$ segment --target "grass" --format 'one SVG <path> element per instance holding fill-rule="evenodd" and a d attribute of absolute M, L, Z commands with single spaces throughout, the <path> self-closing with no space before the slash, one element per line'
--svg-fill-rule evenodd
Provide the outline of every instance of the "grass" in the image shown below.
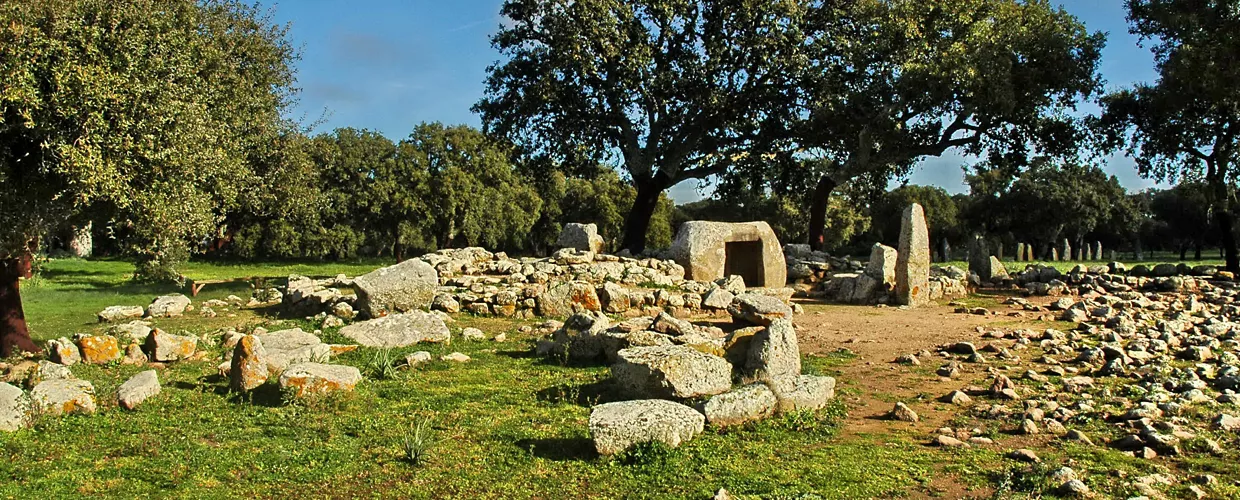
<path fill-rule="evenodd" d="M 1157 264 L 1166 263 L 1178 264 L 1183 262 L 1191 267 L 1206 265 L 1216 266 L 1221 268 L 1225 266 L 1225 262 L 1220 258 L 1216 259 L 1204 258 L 1200 260 L 1189 259 L 1180 261 L 1178 254 L 1158 254 L 1142 260 L 1126 259 L 1121 256 L 1118 260 L 1130 269 L 1138 265 L 1145 265 L 1151 268 Z M 1029 265 L 1034 264 L 1045 265 L 1056 268 L 1065 274 L 1078 265 L 1087 267 L 1105 265 L 1111 262 L 1106 260 L 1090 261 L 1050 261 L 1036 260 L 1032 262 L 1018 262 L 1006 258 L 1002 263 L 1009 273 L 1019 272 Z M 950 261 L 943 263 L 934 263 L 943 266 L 949 265 L 968 270 L 968 261 Z"/>

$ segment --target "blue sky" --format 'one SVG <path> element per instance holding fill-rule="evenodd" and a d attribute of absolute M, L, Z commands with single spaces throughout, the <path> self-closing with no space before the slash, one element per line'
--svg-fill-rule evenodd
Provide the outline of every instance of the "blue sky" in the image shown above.
<path fill-rule="evenodd" d="M 395 140 L 406 137 L 417 123 L 429 121 L 480 126 L 480 120 L 469 109 L 481 96 L 487 66 L 499 59 L 488 38 L 502 22 L 498 12 L 503 0 L 263 0 L 259 3 L 273 9 L 276 21 L 291 24 L 291 38 L 301 49 L 298 77 L 302 92 L 295 116 L 322 131 L 346 126 L 376 130 Z M 1079 0 L 1061 3 L 1092 30 L 1109 33 L 1101 69 L 1109 90 L 1155 79 L 1152 56 L 1128 33 L 1123 0 Z M 952 192 L 965 192 L 961 166 L 969 160 L 952 154 L 923 161 L 910 178 L 910 183 L 940 185 Z M 1128 189 L 1141 189 L 1154 184 L 1137 176 L 1131 160 L 1115 156 L 1106 167 Z M 694 182 L 674 187 L 671 194 L 678 202 L 691 201 L 699 196 Z"/>

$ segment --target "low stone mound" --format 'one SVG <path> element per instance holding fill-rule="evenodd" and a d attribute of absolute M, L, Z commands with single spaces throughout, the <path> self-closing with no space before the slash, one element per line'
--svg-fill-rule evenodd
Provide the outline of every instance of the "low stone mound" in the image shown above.
<path fill-rule="evenodd" d="M 619 361 L 611 367 L 611 373 L 621 391 L 637 398 L 653 398 L 684 399 L 723 393 L 731 388 L 732 366 L 725 358 L 705 353 L 688 346 L 658 346 L 654 347 L 632 347 L 618 352 Z"/>
<path fill-rule="evenodd" d="M 325 394 L 342 391 L 352 391 L 356 385 L 363 379 L 359 369 L 350 366 L 315 363 L 302 363 L 288 367 L 278 379 L 282 390 L 290 391 L 294 397 L 302 397 Z"/>
<path fill-rule="evenodd" d="M 697 411 L 687 406 L 669 401 L 656 399 L 615 402 L 598 405 L 592 409 L 589 420 L 589 430 L 597 452 L 602 455 L 612 455 L 623 451 L 635 445 L 648 442 L 660 442 L 671 447 L 676 447 L 701 433 L 704 429 L 705 417 Z"/>
<path fill-rule="evenodd" d="M 353 340 L 365 347 L 390 348 L 403 347 L 423 342 L 440 343 L 449 343 L 452 335 L 444 322 L 438 315 L 423 311 L 410 311 L 361 322 L 346 326 L 340 330 L 340 334 Z"/>

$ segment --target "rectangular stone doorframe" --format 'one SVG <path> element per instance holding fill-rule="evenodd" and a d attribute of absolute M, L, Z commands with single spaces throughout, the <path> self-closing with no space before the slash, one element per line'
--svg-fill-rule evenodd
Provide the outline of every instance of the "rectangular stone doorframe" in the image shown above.
<path fill-rule="evenodd" d="M 742 277 L 747 287 L 766 287 L 765 278 L 763 248 L 763 242 L 759 240 L 751 240 L 749 241 L 733 241 L 725 242 L 725 253 L 724 272 L 725 276 L 737 275 Z"/>

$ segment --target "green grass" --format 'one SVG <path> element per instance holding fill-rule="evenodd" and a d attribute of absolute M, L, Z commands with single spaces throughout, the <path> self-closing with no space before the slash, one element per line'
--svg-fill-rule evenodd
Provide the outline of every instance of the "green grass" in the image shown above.
<path fill-rule="evenodd" d="M 1164 254 L 1164 258 L 1152 257 L 1144 260 L 1126 259 L 1121 257 L 1118 261 L 1131 269 L 1137 265 L 1145 265 L 1151 268 L 1158 264 L 1167 263 L 1178 264 L 1182 262 L 1192 267 L 1200 265 L 1209 265 L 1221 268 L 1226 265 L 1222 259 L 1180 260 L 1177 254 Z M 1106 260 L 1092 261 L 1050 261 L 1036 260 L 1032 262 L 1019 262 L 1009 259 L 1003 261 L 1003 265 L 1010 273 L 1019 272 L 1027 266 L 1032 264 L 1047 265 L 1066 273 L 1078 265 L 1087 267 L 1105 265 L 1111 262 Z M 950 261 L 945 263 L 934 263 L 942 266 L 951 265 L 964 269 L 968 269 L 968 261 Z"/>

